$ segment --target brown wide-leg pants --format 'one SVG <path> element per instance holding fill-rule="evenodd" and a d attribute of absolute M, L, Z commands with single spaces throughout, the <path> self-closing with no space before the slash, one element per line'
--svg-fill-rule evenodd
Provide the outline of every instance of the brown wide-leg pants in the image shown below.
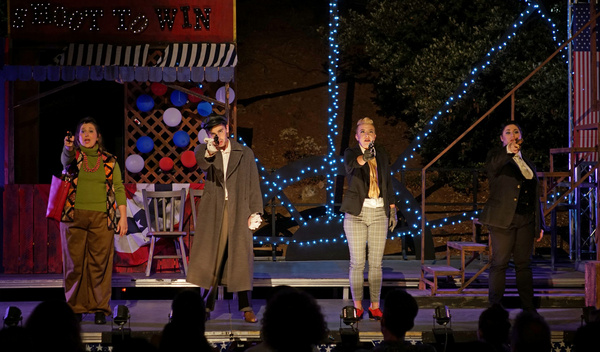
<path fill-rule="evenodd" d="M 114 251 L 114 232 L 108 229 L 107 220 L 107 214 L 103 212 L 75 209 L 73 222 L 61 222 L 60 226 L 63 258 L 63 269 L 66 300 L 75 313 L 84 313 L 103 312 L 107 315 L 111 314 L 110 303 L 112 284 L 112 274 Z"/>

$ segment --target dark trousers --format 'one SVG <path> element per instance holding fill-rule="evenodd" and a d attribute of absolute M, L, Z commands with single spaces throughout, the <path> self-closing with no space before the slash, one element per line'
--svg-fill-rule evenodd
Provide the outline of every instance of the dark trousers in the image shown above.
<path fill-rule="evenodd" d="M 228 254 L 228 219 L 227 202 L 226 200 L 224 210 L 223 219 L 221 227 L 220 236 L 217 252 L 217 258 L 215 268 L 215 278 L 211 286 L 206 294 L 206 309 L 209 311 L 213 311 L 215 306 L 217 295 L 218 287 L 220 283 L 226 283 L 226 277 L 223 276 L 226 271 L 226 267 Z M 237 291 L 239 311 L 252 311 L 249 299 L 249 291 Z"/>
<path fill-rule="evenodd" d="M 492 253 L 491 266 L 489 272 L 489 304 L 500 304 L 505 291 L 506 271 L 510 259 L 512 254 L 515 265 L 516 283 L 521 303 L 522 310 L 531 310 L 535 309 L 533 301 L 533 278 L 531 266 L 531 255 L 533 250 L 535 234 L 535 224 L 534 215 L 525 215 L 515 214 L 509 228 L 505 229 L 490 226 L 490 230 L 492 247 Z"/>

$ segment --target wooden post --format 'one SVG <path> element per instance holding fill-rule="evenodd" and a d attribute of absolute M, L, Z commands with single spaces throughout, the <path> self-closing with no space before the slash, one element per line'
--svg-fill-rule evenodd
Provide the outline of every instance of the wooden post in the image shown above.
<path fill-rule="evenodd" d="M 593 306 L 598 310 L 600 307 L 600 284 L 599 286 L 600 278 L 600 261 L 591 261 L 585 263 L 585 306 Z"/>

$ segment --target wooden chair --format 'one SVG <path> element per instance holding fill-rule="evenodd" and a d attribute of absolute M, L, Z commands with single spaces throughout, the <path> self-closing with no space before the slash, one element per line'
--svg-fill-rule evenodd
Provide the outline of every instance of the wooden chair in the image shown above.
<path fill-rule="evenodd" d="M 179 191 L 148 191 L 142 189 L 143 203 L 148 229 L 147 237 L 150 237 L 150 246 L 147 266 L 146 271 L 146 276 L 150 275 L 153 260 L 158 259 L 180 259 L 180 271 L 185 275 L 187 274 L 187 259 L 185 247 L 183 239 L 187 234 L 183 229 L 186 194 L 186 188 Z M 168 238 L 172 240 L 176 251 L 176 255 L 154 255 L 155 245 L 157 238 Z M 177 224 L 178 228 L 174 229 Z"/>
<path fill-rule="evenodd" d="M 192 231 L 191 227 L 189 232 L 191 236 L 193 236 L 197 227 L 197 206 L 196 202 L 202 197 L 203 193 L 203 189 L 191 189 L 190 187 L 189 192 L 190 201 L 191 209 L 191 214 L 192 218 L 193 230 Z"/>

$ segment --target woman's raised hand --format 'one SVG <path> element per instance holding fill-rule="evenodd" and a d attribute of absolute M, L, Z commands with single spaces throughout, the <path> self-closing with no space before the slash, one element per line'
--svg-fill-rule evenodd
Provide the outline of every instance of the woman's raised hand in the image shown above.
<path fill-rule="evenodd" d="M 67 150 L 72 150 L 74 145 L 74 138 L 71 132 L 67 130 L 67 134 L 64 139 L 64 145 Z"/>

